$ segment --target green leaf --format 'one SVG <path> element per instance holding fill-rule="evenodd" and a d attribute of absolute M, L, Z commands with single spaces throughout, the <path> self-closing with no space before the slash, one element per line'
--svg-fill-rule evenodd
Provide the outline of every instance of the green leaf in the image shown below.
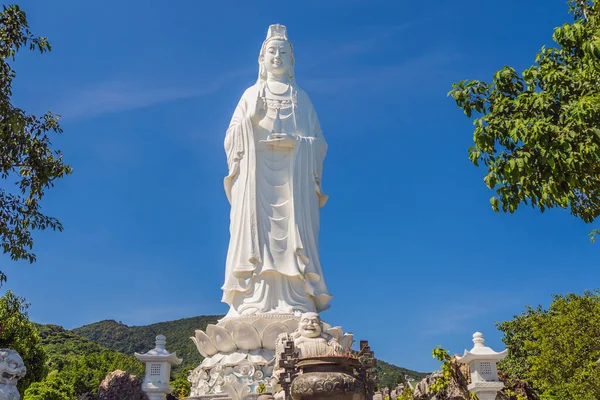
<path fill-rule="evenodd" d="M 529 204 L 543 211 L 549 208 L 564 207 L 574 216 L 587 223 L 595 221 L 600 212 L 600 180 L 600 72 L 600 60 L 594 55 L 600 48 L 600 2 L 573 0 L 570 4 L 575 20 L 556 28 L 553 37 L 556 43 L 550 47 L 544 47 L 530 59 L 535 62 L 520 74 L 510 66 L 506 66 L 490 76 L 490 81 L 463 81 L 453 85 L 453 95 L 457 105 L 468 117 L 473 118 L 473 110 L 479 114 L 474 118 L 473 142 L 478 153 L 469 152 L 469 160 L 477 166 L 484 165 L 488 170 L 484 182 L 487 187 L 496 191 L 497 200 L 491 201 L 494 211 L 515 212 L 521 204 Z"/>

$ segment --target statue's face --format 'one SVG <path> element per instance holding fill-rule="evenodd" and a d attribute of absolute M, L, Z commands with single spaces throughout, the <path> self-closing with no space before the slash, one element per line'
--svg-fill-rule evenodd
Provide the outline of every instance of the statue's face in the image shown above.
<path fill-rule="evenodd" d="M 0 353 L 0 384 L 16 384 L 17 381 L 26 374 L 26 368 L 20 355 L 13 350 L 7 349 L 3 349 Z"/>
<path fill-rule="evenodd" d="M 310 338 L 315 338 L 321 336 L 322 330 L 322 326 L 320 318 L 317 313 L 303 313 L 299 325 L 299 331 L 302 336 Z"/>
<path fill-rule="evenodd" d="M 277 39 L 273 39 L 267 43 L 264 54 L 263 64 L 267 72 L 276 75 L 282 75 L 287 73 L 292 68 L 292 49 L 288 41 Z"/>

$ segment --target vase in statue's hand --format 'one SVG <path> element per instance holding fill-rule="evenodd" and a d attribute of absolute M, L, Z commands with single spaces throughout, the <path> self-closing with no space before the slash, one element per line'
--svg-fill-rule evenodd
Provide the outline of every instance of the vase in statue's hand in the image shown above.
<path fill-rule="evenodd" d="M 285 148 L 290 149 L 295 147 L 296 143 L 296 139 L 293 135 L 285 133 L 274 133 L 270 135 L 266 140 L 259 141 L 268 145 L 274 148 Z"/>

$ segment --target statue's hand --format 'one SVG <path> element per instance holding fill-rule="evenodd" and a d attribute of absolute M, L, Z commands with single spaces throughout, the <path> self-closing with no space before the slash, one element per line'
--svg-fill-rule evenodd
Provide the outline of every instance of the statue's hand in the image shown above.
<path fill-rule="evenodd" d="M 265 95 L 265 90 L 264 88 L 258 91 L 256 100 L 253 109 L 251 109 L 250 115 L 253 125 L 257 125 L 266 115 L 267 106 L 266 108 L 264 93 Z"/>
<path fill-rule="evenodd" d="M 268 136 L 267 140 L 261 140 L 260 143 L 265 143 L 272 147 L 277 148 L 294 148 L 296 144 L 296 138 L 292 135 L 285 133 L 279 134 L 272 134 Z"/>
<path fill-rule="evenodd" d="M 330 352 L 333 355 L 341 355 L 344 353 L 344 349 L 338 341 L 334 339 L 329 342 Z"/>

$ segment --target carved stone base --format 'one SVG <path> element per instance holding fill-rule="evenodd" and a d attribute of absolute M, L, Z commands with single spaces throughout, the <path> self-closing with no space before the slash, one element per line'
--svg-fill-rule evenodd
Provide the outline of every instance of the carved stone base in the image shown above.
<path fill-rule="evenodd" d="M 200 398 L 212 398 L 216 395 L 221 395 L 232 399 L 233 400 L 238 400 L 249 394 L 257 392 L 258 388 L 261 384 L 268 390 L 272 390 L 271 383 L 271 378 L 273 371 L 273 365 L 256 365 L 246 361 L 234 366 L 224 365 L 218 364 L 211 368 L 204 370 L 201 366 L 192 371 L 188 379 L 192 384 L 191 395 Z"/>
<path fill-rule="evenodd" d="M 469 384 L 467 388 L 471 393 L 475 393 L 480 400 L 494 400 L 499 392 L 503 389 L 505 383 L 501 382 L 494 382 L 476 381 Z"/>
<path fill-rule="evenodd" d="M 208 394 L 210 395 L 193 396 L 187 397 L 187 400 L 231 400 L 231 399 L 228 395 L 224 394 Z"/>
<path fill-rule="evenodd" d="M 271 380 L 274 369 L 276 340 L 280 334 L 294 332 L 298 327 L 300 316 L 289 314 L 259 314 L 250 316 L 223 319 L 216 325 L 208 325 L 206 331 L 197 330 L 192 338 L 198 350 L 206 359 L 190 373 L 188 379 L 191 383 L 191 399 L 210 398 L 214 395 L 226 396 L 234 400 L 241 400 L 246 396 L 257 392 L 258 387 L 262 385 L 267 392 L 275 392 Z M 344 337 L 348 349 L 352 341 L 352 335 L 343 335 L 341 328 L 324 324 L 324 330 L 341 341 Z"/>

